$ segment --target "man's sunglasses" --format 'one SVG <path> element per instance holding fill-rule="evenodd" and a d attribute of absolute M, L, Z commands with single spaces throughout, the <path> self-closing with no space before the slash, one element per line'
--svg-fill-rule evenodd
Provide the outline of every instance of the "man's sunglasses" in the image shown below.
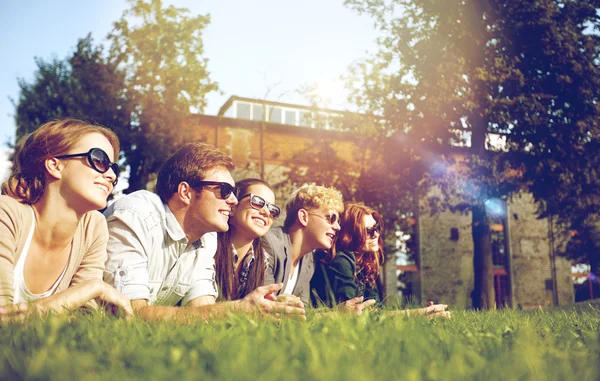
<path fill-rule="evenodd" d="M 263 198 L 259 196 L 252 194 L 246 194 L 238 199 L 241 200 L 247 197 L 250 197 L 250 206 L 254 209 L 259 210 L 263 209 L 266 205 L 269 212 L 272 218 L 275 219 L 279 217 L 281 210 L 277 205 L 269 203 Z"/>
<path fill-rule="evenodd" d="M 328 222 L 329 224 L 333 226 L 335 223 L 339 223 L 340 219 L 338 214 L 336 213 L 329 214 L 325 216 L 315 213 L 307 212 L 309 215 L 313 215 L 321 218 Z"/>
<path fill-rule="evenodd" d="M 224 200 L 229 198 L 233 193 L 237 199 L 238 193 L 238 189 L 234 186 L 226 182 L 210 181 L 198 181 L 190 184 L 194 187 L 211 186 L 219 186 L 220 192 L 219 198 Z"/>
<path fill-rule="evenodd" d="M 109 157 L 107 153 L 103 150 L 99 148 L 92 148 L 86 153 L 82 153 L 72 154 L 57 156 L 54 158 L 61 159 L 65 159 L 79 157 L 87 157 L 88 162 L 93 169 L 100 173 L 106 173 L 110 169 L 112 169 L 116 177 L 112 184 L 114 186 L 117 184 L 120 171 L 119 165 L 117 163 L 111 162 Z"/>
<path fill-rule="evenodd" d="M 375 234 L 378 233 L 380 233 L 381 229 L 381 226 L 379 222 L 377 222 L 374 226 L 366 228 L 367 234 L 369 239 L 371 239 L 375 238 Z"/>

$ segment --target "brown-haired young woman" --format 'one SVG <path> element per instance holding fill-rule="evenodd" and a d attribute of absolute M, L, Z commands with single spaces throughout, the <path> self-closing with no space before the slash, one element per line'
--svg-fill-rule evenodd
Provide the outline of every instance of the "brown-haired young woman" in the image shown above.
<path fill-rule="evenodd" d="M 380 301 L 379 291 L 377 282 L 383 257 L 381 230 L 383 224 L 381 216 L 374 210 L 362 204 L 352 203 L 346 203 L 344 211 L 341 216 L 340 229 L 336 242 L 335 251 L 317 253 L 315 274 L 311 282 L 311 287 L 317 295 L 313 295 L 313 301 L 317 304 L 322 303 L 330 307 L 336 304 L 340 304 L 357 297 L 364 297 L 364 301 L 369 300 Z"/>
<path fill-rule="evenodd" d="M 229 220 L 230 227 L 228 231 L 218 233 L 218 246 L 215 258 L 217 283 L 221 300 L 236 300 L 241 299 L 258 287 L 263 286 L 268 262 L 260 238 L 268 232 L 275 219 L 279 217 L 281 210 L 275 203 L 275 195 L 269 184 L 261 180 L 249 178 L 239 181 L 236 185 L 238 192 L 238 201 Z M 302 306 L 301 301 L 293 295 L 287 295 L 277 299 Z"/>
<path fill-rule="evenodd" d="M 23 140 L 15 150 L 11 174 L 3 185 L 0 201 L 0 321 L 23 317 L 28 310 L 59 312 L 80 307 L 95 298 L 125 309 L 126 314 L 132 314 L 129 300 L 102 281 L 108 235 L 106 220 L 97 210 L 106 208 L 107 199 L 117 181 L 119 166 L 112 161 L 117 159 L 120 147 L 116 135 L 108 129 L 72 119 L 67 119 L 47 123 Z"/>
<path fill-rule="evenodd" d="M 344 211 L 341 216 L 341 229 L 338 235 L 335 249 L 328 252 L 318 252 L 315 258 L 317 263 L 315 273 L 311 282 L 313 302 L 316 306 L 325 305 L 331 307 L 337 304 L 359 315 L 363 309 L 356 308 L 356 302 L 369 301 L 373 303 L 380 301 L 378 282 L 380 267 L 383 261 L 383 242 L 381 234 L 383 227 L 383 221 L 381 215 L 371 208 L 359 203 L 346 203 Z M 424 308 L 396 311 L 400 314 L 406 316 L 450 317 L 450 312 L 446 311 L 447 306 L 442 304 L 431 304 Z M 349 302 L 355 300 L 354 304 Z"/>

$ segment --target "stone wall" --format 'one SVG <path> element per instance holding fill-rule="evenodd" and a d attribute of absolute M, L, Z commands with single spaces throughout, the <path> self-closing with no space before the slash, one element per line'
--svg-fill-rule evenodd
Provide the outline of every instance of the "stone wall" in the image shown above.
<path fill-rule="evenodd" d="M 535 212 L 535 205 L 530 195 L 519 195 L 509 202 L 508 209 L 508 225 L 511 265 L 513 306 L 527 309 L 539 306 L 552 305 L 553 299 L 551 287 L 552 283 L 549 236 L 550 225 L 548 219 L 537 219 Z M 558 300 L 559 304 L 573 303 L 573 283 L 571 277 L 571 267 L 570 262 L 558 256 L 555 260 L 556 265 Z"/>
<path fill-rule="evenodd" d="M 425 302 L 430 300 L 466 309 L 472 305 L 471 294 L 473 287 L 473 242 L 471 232 L 471 215 L 454 213 L 447 211 L 431 215 L 428 209 L 422 202 L 419 221 L 419 258 L 421 282 L 421 300 Z M 451 229 L 458 229 L 458 239 L 451 239 Z"/>

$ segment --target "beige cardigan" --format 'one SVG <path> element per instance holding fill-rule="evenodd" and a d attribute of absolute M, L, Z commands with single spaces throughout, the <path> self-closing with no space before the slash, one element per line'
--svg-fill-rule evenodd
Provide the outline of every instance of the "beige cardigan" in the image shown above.
<path fill-rule="evenodd" d="M 108 231 L 106 221 L 102 214 L 96 211 L 92 211 L 85 214 L 79 222 L 73 238 L 72 250 L 65 274 L 55 292 L 62 292 L 71 285 L 75 285 L 91 279 L 102 279 L 104 267 L 107 257 L 106 249 L 108 238 Z M 12 304 L 14 292 L 13 288 L 14 268 L 22 252 L 32 225 L 33 215 L 31 205 L 23 204 L 8 196 L 2 195 L 0 199 L 0 305 Z"/>

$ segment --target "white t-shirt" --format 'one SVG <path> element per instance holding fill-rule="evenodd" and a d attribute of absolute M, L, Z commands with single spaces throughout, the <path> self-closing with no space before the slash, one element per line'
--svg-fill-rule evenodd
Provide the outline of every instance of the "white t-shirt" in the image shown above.
<path fill-rule="evenodd" d="M 287 283 L 284 291 L 283 294 L 292 294 L 298 279 L 299 270 L 300 266 L 300 262 L 295 268 L 295 269 Z"/>
<path fill-rule="evenodd" d="M 30 302 L 50 296 L 54 293 L 65 274 L 68 266 L 68 262 L 60 276 L 48 291 L 38 294 L 31 293 L 27 288 L 24 277 L 24 266 L 35 229 L 35 214 L 32 220 L 32 225 L 22 252 L 14 268 L 14 293 L 13 304 L 16 304 L 26 302 Z M 33 215 L 33 208 L 32 213 Z"/>

